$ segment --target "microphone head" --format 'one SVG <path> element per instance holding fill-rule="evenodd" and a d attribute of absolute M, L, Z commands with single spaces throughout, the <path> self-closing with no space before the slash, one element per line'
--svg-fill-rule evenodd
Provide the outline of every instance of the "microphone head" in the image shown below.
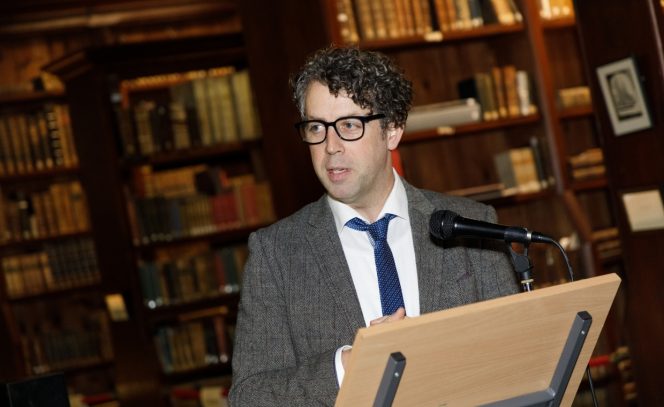
<path fill-rule="evenodd" d="M 445 210 L 439 210 L 432 213 L 430 220 L 430 233 L 436 238 L 444 240 L 454 237 L 454 221 L 459 215 L 453 211 Z"/>

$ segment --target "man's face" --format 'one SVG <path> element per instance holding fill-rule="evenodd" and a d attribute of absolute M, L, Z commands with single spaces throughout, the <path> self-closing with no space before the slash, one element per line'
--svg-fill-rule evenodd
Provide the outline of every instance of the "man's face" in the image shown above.
<path fill-rule="evenodd" d="M 359 140 L 345 141 L 340 138 L 332 126 L 328 128 L 327 137 L 323 143 L 310 146 L 313 167 L 319 179 L 331 197 L 352 207 L 371 220 L 382 207 L 393 185 L 393 177 L 390 151 L 397 147 L 403 130 L 392 128 L 382 130 L 380 120 L 375 120 L 365 124 L 364 136 Z M 316 81 L 309 87 L 305 101 L 306 120 L 319 120 L 332 122 L 341 117 L 350 116 L 365 116 L 375 112 L 361 108 L 342 92 L 336 97 L 330 93 L 328 87 Z"/>

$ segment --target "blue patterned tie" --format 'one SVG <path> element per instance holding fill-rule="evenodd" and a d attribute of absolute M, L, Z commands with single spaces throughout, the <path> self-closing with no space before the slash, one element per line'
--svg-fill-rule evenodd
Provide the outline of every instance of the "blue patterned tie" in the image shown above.
<path fill-rule="evenodd" d="M 382 311 L 384 316 L 393 314 L 400 307 L 404 307 L 404 303 L 400 284 L 392 252 L 387 241 L 387 231 L 390 220 L 396 216 L 392 214 L 386 214 L 383 218 L 371 224 L 366 223 L 357 217 L 350 220 L 345 224 L 350 228 L 361 231 L 368 231 L 373 242 L 374 250 L 374 255 L 377 271 L 380 295 Z"/>

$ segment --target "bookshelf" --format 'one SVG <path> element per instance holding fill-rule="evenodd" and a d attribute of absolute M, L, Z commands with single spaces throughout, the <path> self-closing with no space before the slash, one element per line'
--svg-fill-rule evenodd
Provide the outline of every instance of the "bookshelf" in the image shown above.
<path fill-rule="evenodd" d="M 100 269 L 104 280 L 103 292 L 123 301 L 127 315 L 111 321 L 118 400 L 124 405 L 164 405 L 172 388 L 210 386 L 212 381 L 230 383 L 233 332 L 243 268 L 247 255 L 246 242 L 251 231 L 274 221 L 275 215 L 263 155 L 263 136 L 254 105 L 243 37 L 238 31 L 219 35 L 88 48 L 51 63 L 47 69 L 64 80 L 72 112 L 72 125 L 81 160 L 82 182 L 89 192 L 93 238 L 99 248 Z"/>
<path fill-rule="evenodd" d="M 89 396 L 114 393 L 112 370 L 114 357 L 110 342 L 109 322 L 99 296 L 101 279 L 95 245 L 93 241 L 86 194 L 81 184 L 78 157 L 71 135 L 70 116 L 64 93 L 60 91 L 35 92 L 2 95 L 0 99 L 0 272 L 0 306 L 3 310 L 0 325 L 5 333 L 0 344 L 4 349 L 14 349 L 0 360 L 0 377 L 4 380 L 22 378 L 64 371 L 71 393 Z"/>
<path fill-rule="evenodd" d="M 661 42 L 664 37 L 664 15 L 660 1 L 646 0 L 635 2 L 627 9 L 621 1 L 605 1 L 599 5 L 592 1 L 576 0 L 575 5 L 583 65 L 590 77 L 589 83 L 594 102 L 596 123 L 607 168 L 608 196 L 616 209 L 616 222 L 623 250 L 622 261 L 625 267 L 625 294 L 624 313 L 625 335 L 631 352 L 632 374 L 628 401 L 633 405 L 656 405 L 664 402 L 660 379 L 664 354 L 661 345 L 664 334 L 658 313 L 643 312 L 644 308 L 660 310 L 663 305 L 659 292 L 664 286 L 660 270 L 663 259 L 662 250 L 664 239 L 662 229 L 635 231 L 631 229 L 622 198 L 624 193 L 647 190 L 662 191 L 664 169 L 661 158 L 664 151 L 662 139 L 663 123 L 661 104 L 664 99 L 662 75 L 664 68 L 662 61 Z M 607 102 L 602 94 L 596 69 L 604 65 L 631 56 L 635 58 L 638 74 L 635 83 L 640 81 L 651 116 L 652 127 L 616 137 L 609 116 Z M 613 263 L 613 259 L 607 259 L 607 263 Z"/>
<path fill-rule="evenodd" d="M 383 35 L 368 35 L 362 25 L 366 19 L 381 19 L 380 7 L 404 7 L 404 2 L 340 1 L 322 0 L 305 6 L 290 0 L 271 7 L 256 1 L 246 1 L 241 4 L 250 67 L 257 73 L 255 86 L 262 122 L 270 124 L 271 131 L 263 141 L 271 153 L 266 162 L 273 184 L 284 196 L 276 205 L 279 216 L 286 216 L 321 195 L 322 191 L 311 171 L 307 153 L 292 132 L 291 123 L 299 119 L 289 99 L 288 78 L 312 51 L 333 44 L 355 44 L 361 48 L 381 51 L 393 58 L 413 82 L 415 106 L 451 101 L 461 97 L 457 92 L 459 82 L 476 74 L 511 65 L 528 73 L 536 113 L 462 125 L 405 133 L 399 148 L 405 178 L 416 186 L 453 194 L 478 193 L 471 196 L 495 205 L 502 223 L 522 225 L 560 238 L 566 243 L 578 279 L 610 271 L 621 271 L 620 261 L 604 262 L 598 252 L 600 232 L 614 231 L 618 223 L 614 203 L 608 196 L 609 185 L 605 177 L 597 176 L 573 179 L 569 159 L 590 150 L 595 151 L 599 144 L 594 108 L 589 98 L 589 79 L 582 60 L 572 2 L 545 2 L 560 9 L 542 13 L 537 0 L 514 1 L 521 15 L 508 22 L 489 18 L 483 24 L 457 27 L 444 26 L 437 12 L 440 3 L 472 5 L 477 2 L 423 2 L 430 13 L 423 26 L 423 32 L 390 34 L 389 25 L 401 26 L 400 17 L 387 18 Z M 542 162 L 548 184 L 538 191 L 507 194 L 493 187 L 502 181 L 494 164 L 494 157 L 501 152 L 529 146 L 533 140 L 542 148 Z M 552 250 L 531 248 L 536 279 L 542 286 L 564 281 L 566 273 L 558 255 Z M 608 354 L 624 343 L 621 321 L 615 321 L 615 332 L 604 334 L 607 345 L 597 352 Z M 281 42 L 288 45 L 288 52 L 264 47 L 276 31 Z M 260 75 L 269 63 L 270 77 Z M 259 6 L 265 13 L 251 12 Z M 286 180 L 299 180 L 291 186 Z"/>

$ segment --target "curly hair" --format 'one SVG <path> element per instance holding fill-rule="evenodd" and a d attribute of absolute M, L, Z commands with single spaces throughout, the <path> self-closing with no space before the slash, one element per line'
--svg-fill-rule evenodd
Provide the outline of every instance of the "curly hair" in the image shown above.
<path fill-rule="evenodd" d="M 361 50 L 354 47 L 338 47 L 332 46 L 316 52 L 309 57 L 299 72 L 290 78 L 290 84 L 293 91 L 293 99 L 300 112 L 301 116 L 305 119 L 305 103 L 306 93 L 310 85 L 314 82 L 319 82 L 327 86 L 332 94 L 337 97 L 342 91 L 363 109 L 369 108 L 372 113 L 381 113 L 386 116 L 382 123 L 383 128 L 388 124 L 392 124 L 396 127 L 405 127 L 408 112 L 412 104 L 412 83 L 405 78 L 401 69 L 395 65 L 391 59 L 381 53 Z"/>

